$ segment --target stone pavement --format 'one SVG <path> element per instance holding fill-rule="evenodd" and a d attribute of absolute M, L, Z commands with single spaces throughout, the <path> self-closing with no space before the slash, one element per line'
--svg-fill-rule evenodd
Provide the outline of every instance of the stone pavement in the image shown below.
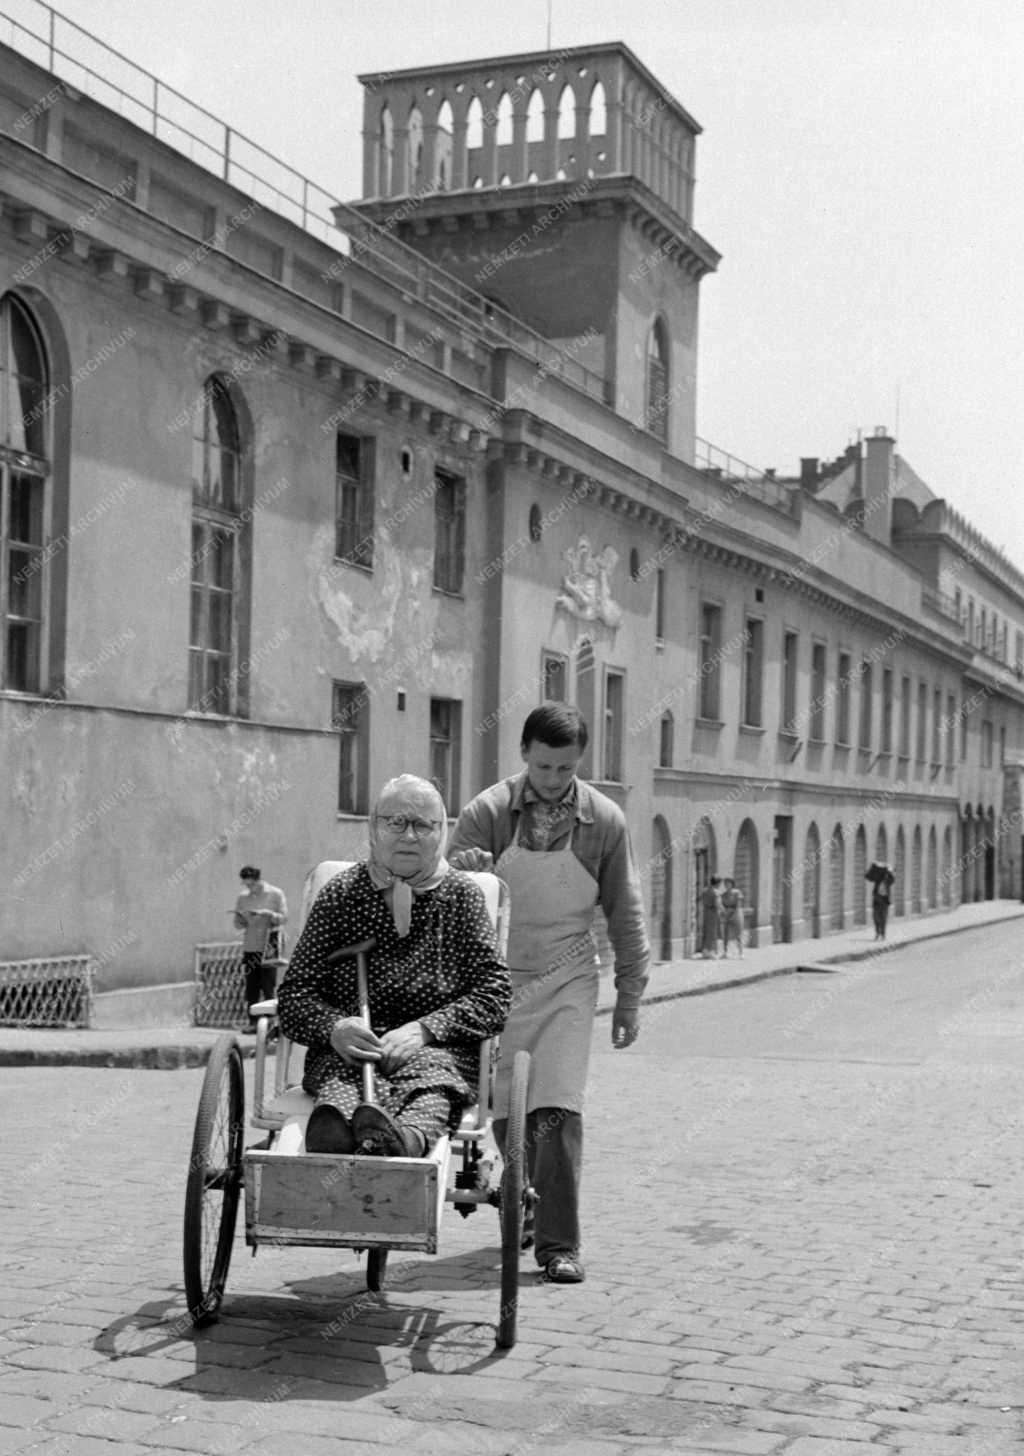
<path fill-rule="evenodd" d="M 392 1254 L 383 1294 L 366 1293 L 364 1264 L 350 1251 L 263 1248 L 253 1260 L 237 1237 L 221 1323 L 195 1335 L 186 1322 L 181 1284 L 181 1217 L 186 1168 L 201 1071 L 28 1066 L 0 1069 L 6 1116 L 0 1147 L 0 1456 L 178 1456 L 190 1452 L 277 1456 L 846 1456 L 1015 1456 L 1022 1448 L 1020 1209 L 1024 1203 L 1021 963 L 1013 921 L 861 963 L 853 973 L 781 976 L 732 995 L 663 1001 L 632 1051 L 612 1051 L 605 1021 L 594 1040 L 584 1183 L 587 1283 L 570 1289 L 541 1285 L 523 1257 L 517 1347 L 495 1353 L 499 1260 L 495 1211 L 444 1215 L 439 1255 Z"/>
<path fill-rule="evenodd" d="M 741 959 L 734 954 L 727 960 L 683 959 L 654 964 L 644 1003 L 650 1005 L 683 996 L 699 995 L 798 971 L 802 967 L 840 964 L 886 953 L 906 944 L 1024 916 L 1024 905 L 1007 899 L 962 905 L 952 910 L 890 920 L 887 940 L 879 947 L 870 927 L 858 927 L 816 939 L 747 949 Z M 181 1024 L 165 1028 L 110 1029 L 100 1031 L 0 1028 L 0 1066 L 41 1065 L 70 1065 L 167 1069 L 203 1066 L 221 1031 Z M 614 989 L 610 975 L 604 974 L 599 991 L 599 1014 L 608 1014 L 614 1002 Z M 244 1055 L 253 1055 L 253 1037 L 240 1037 Z"/>

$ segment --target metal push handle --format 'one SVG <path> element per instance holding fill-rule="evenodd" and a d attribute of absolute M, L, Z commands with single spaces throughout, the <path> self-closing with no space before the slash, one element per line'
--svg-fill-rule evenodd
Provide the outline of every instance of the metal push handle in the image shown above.
<path fill-rule="evenodd" d="M 341 960 L 354 957 L 357 962 L 357 986 L 360 1018 L 367 1030 L 372 1030 L 369 1002 L 367 956 L 377 943 L 374 937 L 363 942 L 337 950 L 326 958 L 326 964 L 332 964 Z M 376 1101 L 373 1065 L 371 1061 L 364 1061 L 361 1067 L 363 1102 L 372 1104 Z"/>

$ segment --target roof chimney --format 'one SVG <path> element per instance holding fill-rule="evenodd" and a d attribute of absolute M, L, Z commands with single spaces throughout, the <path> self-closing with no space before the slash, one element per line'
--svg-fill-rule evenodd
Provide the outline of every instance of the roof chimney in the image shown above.
<path fill-rule="evenodd" d="M 894 441 L 885 426 L 877 426 L 865 442 L 865 459 L 863 473 L 863 493 L 865 513 L 864 528 L 868 534 L 887 545 L 891 541 L 892 500 L 895 488 L 894 453 Z"/>
<path fill-rule="evenodd" d="M 813 494 L 817 488 L 819 473 L 819 457 L 801 457 L 800 464 L 800 486 Z"/>

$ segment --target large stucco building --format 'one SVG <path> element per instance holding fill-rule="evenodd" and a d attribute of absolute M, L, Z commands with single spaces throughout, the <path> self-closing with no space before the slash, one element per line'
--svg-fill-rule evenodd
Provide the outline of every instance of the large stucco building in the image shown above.
<path fill-rule="evenodd" d="M 517 765 L 521 718 L 544 695 L 578 701 L 595 730 L 586 770 L 629 814 L 659 955 L 692 950 L 706 876 L 731 872 L 744 887 L 753 937 L 797 939 L 866 921 L 865 864 L 879 856 L 895 864 L 897 915 L 1021 889 L 1019 759 L 1024 746 L 1024 577 L 913 474 L 884 430 L 787 478 L 742 466 L 697 438 L 698 293 L 719 258 L 692 222 L 697 123 L 619 43 L 365 77 L 364 199 L 344 206 L 178 99 L 152 110 L 90 99 L 88 78 L 27 35 L 0 53 L 0 312 L 2 521 L 0 743 L 4 804 L 0 961 L 91 954 L 111 1017 L 134 999 L 187 1012 L 194 944 L 228 939 L 238 865 L 254 861 L 293 898 L 315 860 L 359 853 L 372 789 L 405 768 L 437 777 L 453 814 L 476 789 Z M 138 98 L 161 96 L 153 78 L 138 73 Z"/>

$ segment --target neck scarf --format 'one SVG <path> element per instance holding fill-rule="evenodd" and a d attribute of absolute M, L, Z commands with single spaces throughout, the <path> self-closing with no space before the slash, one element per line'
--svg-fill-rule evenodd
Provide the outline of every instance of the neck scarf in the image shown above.
<path fill-rule="evenodd" d="M 375 860 L 371 845 L 371 855 L 366 865 L 373 886 L 384 893 L 385 901 L 389 904 L 398 937 L 405 938 L 410 930 L 413 895 L 421 895 L 437 887 L 448 872 L 450 866 L 442 853 L 433 866 L 422 869 L 407 879 L 400 878 L 391 870 Z"/>

